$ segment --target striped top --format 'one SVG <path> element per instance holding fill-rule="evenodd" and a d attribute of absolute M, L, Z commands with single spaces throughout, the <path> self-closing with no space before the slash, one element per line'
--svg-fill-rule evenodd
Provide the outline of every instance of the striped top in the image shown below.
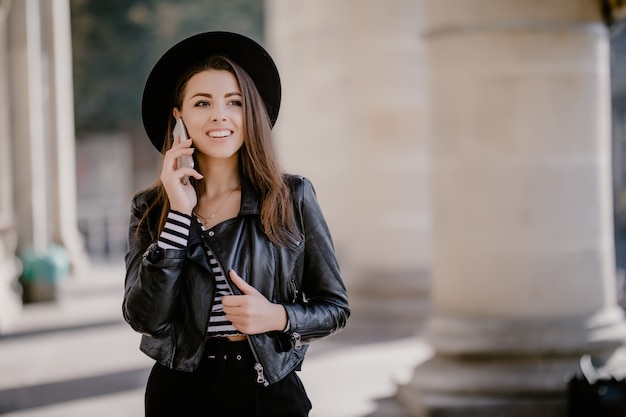
<path fill-rule="evenodd" d="M 207 335 L 211 337 L 220 336 L 226 336 L 243 335 L 227 320 L 223 309 L 222 296 L 233 294 L 231 290 L 222 269 L 211 250 L 207 248 L 207 252 L 209 263 L 215 279 L 216 291 L 207 331 Z M 187 246 L 192 217 L 173 210 L 168 213 L 167 220 L 157 243 L 160 248 L 167 249 L 185 249 Z M 203 232 L 207 230 L 200 222 Z"/>

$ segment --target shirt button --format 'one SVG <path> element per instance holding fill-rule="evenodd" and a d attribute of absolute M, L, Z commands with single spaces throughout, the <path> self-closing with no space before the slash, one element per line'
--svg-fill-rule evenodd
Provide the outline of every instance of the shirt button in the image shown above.
<path fill-rule="evenodd" d="M 211 237 L 213 237 L 215 233 L 214 234 L 214 230 L 213 232 L 212 230 L 208 232 L 208 235 Z"/>

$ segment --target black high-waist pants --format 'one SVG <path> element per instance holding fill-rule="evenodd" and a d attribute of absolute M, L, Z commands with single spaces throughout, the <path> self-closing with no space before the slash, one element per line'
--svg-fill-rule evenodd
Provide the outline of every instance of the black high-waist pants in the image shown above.
<path fill-rule="evenodd" d="M 280 381 L 267 387 L 257 383 L 257 374 L 253 367 L 255 362 L 247 341 L 239 342 L 230 342 L 226 339 L 210 339 L 199 367 L 195 372 L 186 372 L 171 370 L 157 363 L 152 369 L 147 385 L 145 399 L 146 417 L 173 417 L 177 416 L 194 417 L 307 417 L 311 408 L 311 403 L 300 380 L 295 371 Z"/>

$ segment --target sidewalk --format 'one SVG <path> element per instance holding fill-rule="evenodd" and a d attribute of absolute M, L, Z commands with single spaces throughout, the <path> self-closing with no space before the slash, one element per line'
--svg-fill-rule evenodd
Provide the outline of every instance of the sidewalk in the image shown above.
<path fill-rule="evenodd" d="M 27 305 L 20 320 L 10 332 L 0 336 L 0 415 L 11 417 L 107 417 L 114 415 L 120 417 L 143 416 L 143 395 L 146 381 L 152 361 L 138 350 L 140 337 L 121 318 L 121 306 L 124 274 L 122 265 L 100 265 L 93 267 L 88 276 L 65 281 L 58 303 Z M 430 355 L 430 348 L 418 338 L 407 335 L 405 330 L 391 326 L 378 326 L 355 317 L 350 320 L 347 328 L 336 336 L 312 344 L 300 375 L 314 405 L 311 417 L 362 417 L 377 410 L 375 400 L 392 395 L 397 384 L 408 382 L 415 366 Z"/>

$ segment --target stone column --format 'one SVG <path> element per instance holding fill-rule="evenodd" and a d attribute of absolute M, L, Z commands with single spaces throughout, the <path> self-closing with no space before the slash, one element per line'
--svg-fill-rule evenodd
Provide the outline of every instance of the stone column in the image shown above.
<path fill-rule="evenodd" d="M 76 273 L 86 266 L 88 262 L 84 249 L 83 240 L 78 230 L 77 223 L 76 158 L 74 120 L 72 53 L 70 11 L 69 0 L 42 1 L 42 24 L 44 31 L 44 43 L 47 59 L 46 73 L 49 87 L 48 112 L 49 121 L 51 181 L 50 188 L 51 235 L 53 241 L 63 246 L 67 251 Z"/>
<path fill-rule="evenodd" d="M 7 19 L 11 2 L 6 0 L 0 0 L 0 335 L 5 329 L 10 327 L 21 311 L 21 300 L 15 289 L 15 285 L 19 272 L 19 263 L 15 256 L 16 244 L 16 230 L 14 222 L 12 175 L 11 140 L 10 118 L 11 105 L 8 92 L 9 76 L 6 45 L 7 33 Z"/>
<path fill-rule="evenodd" d="M 381 319 L 388 329 L 390 322 L 400 323 L 402 319 L 414 320 L 424 312 L 425 303 L 419 302 L 428 290 L 428 271 L 430 260 L 429 164 L 426 135 L 427 127 L 424 51 L 421 35 L 422 2 L 411 0 L 266 0 L 266 44 L 277 63 L 283 83 L 283 100 L 275 134 L 282 160 L 288 171 L 305 175 L 313 181 L 332 232 L 350 295 L 353 310 L 352 329 L 356 323 L 355 318 Z"/>
<path fill-rule="evenodd" d="M 13 149 L 13 161 L 18 162 L 13 165 L 13 187 L 17 229 L 21 247 L 31 246 L 41 253 L 46 251 L 50 240 L 48 194 L 49 168 L 47 156 L 49 151 L 47 138 L 49 137 L 45 128 L 45 116 L 47 112 L 44 105 L 46 88 L 43 78 L 41 15 L 39 0 L 11 1 L 8 23 L 8 33 L 10 82 L 11 124 L 12 129 L 11 134 Z"/>
<path fill-rule="evenodd" d="M 609 61 L 608 37 L 598 2 L 566 0 L 542 2 L 487 0 L 428 0 L 428 23 L 429 71 L 431 79 L 433 206 L 433 312 L 425 334 L 437 354 L 417 368 L 410 384 L 401 388 L 397 397 L 411 416 L 547 416 L 564 415 L 564 375 L 576 369 L 579 356 L 586 352 L 609 355 L 621 345 L 626 334 L 622 310 L 617 306 L 612 233 Z"/>

